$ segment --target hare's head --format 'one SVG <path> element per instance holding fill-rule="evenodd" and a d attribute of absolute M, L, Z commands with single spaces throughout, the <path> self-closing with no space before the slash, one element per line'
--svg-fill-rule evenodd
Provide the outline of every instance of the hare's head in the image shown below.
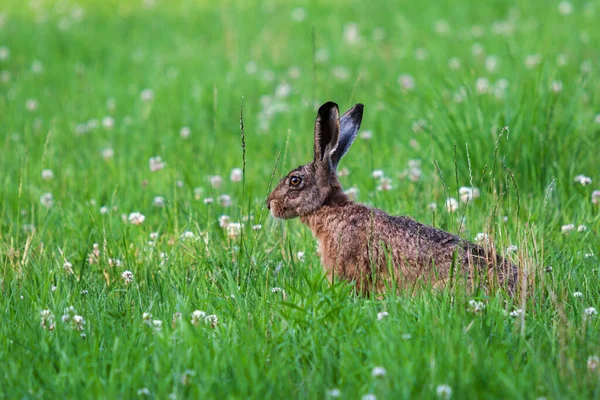
<path fill-rule="evenodd" d="M 357 104 L 349 110 L 340 118 L 337 103 L 329 102 L 320 107 L 317 114 L 314 131 L 314 158 L 312 162 L 301 166 L 289 172 L 278 184 L 269 196 L 266 203 L 274 217 L 285 219 L 304 216 L 309 214 L 326 204 L 347 201 L 336 175 L 337 166 L 340 160 L 349 149 L 359 130 L 363 113 L 363 104 Z"/>

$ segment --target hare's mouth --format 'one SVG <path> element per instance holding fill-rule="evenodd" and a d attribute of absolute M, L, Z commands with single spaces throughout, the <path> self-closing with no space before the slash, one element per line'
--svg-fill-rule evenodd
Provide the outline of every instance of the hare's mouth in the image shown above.
<path fill-rule="evenodd" d="M 279 202 L 275 200 L 271 200 L 268 204 L 268 207 L 272 216 L 279 219 L 288 219 L 293 218 L 296 216 L 293 212 L 293 211 L 287 209 Z"/>

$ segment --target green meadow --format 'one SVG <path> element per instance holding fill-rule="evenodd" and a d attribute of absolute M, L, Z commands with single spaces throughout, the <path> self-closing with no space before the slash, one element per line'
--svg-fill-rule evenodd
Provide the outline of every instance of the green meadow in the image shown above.
<path fill-rule="evenodd" d="M 600 398 L 600 238 L 600 54 L 599 3 L 594 1 L 434 1 L 430 2 L 254 1 L 0 0 L 0 399 L 104 398 L 207 399 L 569 399 Z M 312 160 L 315 110 L 327 101 L 337 101 L 342 112 L 359 102 L 366 106 L 360 134 L 340 164 L 340 182 L 357 201 L 429 224 L 495 248 L 520 266 L 520 289 L 512 298 L 502 289 L 486 292 L 466 290 L 462 285 L 360 296 L 349 281 L 328 282 L 317 253 L 316 238 L 299 220 L 279 221 L 270 216 L 264 202 L 271 188 L 291 169 Z"/>

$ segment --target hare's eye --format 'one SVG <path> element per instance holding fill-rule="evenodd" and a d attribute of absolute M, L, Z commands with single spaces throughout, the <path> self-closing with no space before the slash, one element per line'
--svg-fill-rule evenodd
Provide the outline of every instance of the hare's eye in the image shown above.
<path fill-rule="evenodd" d="M 301 182 L 301 178 L 297 176 L 292 176 L 290 179 L 290 185 L 295 187 L 299 185 Z"/>

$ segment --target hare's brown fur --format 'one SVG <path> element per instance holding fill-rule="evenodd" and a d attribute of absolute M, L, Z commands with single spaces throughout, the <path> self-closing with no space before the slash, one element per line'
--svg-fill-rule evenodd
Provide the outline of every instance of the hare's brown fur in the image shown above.
<path fill-rule="evenodd" d="M 326 103 L 319 111 L 315 127 L 315 156 L 312 163 L 296 168 L 280 181 L 266 202 L 274 217 L 285 218 L 299 217 L 304 224 L 308 225 L 318 240 L 322 262 L 330 277 L 334 275 L 356 282 L 359 290 L 365 292 L 373 287 L 379 290 L 393 283 L 400 287 L 410 289 L 429 283 L 436 287 L 445 285 L 454 269 L 454 277 L 468 277 L 470 282 L 485 286 L 493 282 L 506 286 L 510 294 L 514 291 L 518 275 L 516 267 L 493 252 L 447 232 L 425 225 L 405 216 L 391 216 L 380 210 L 352 202 L 344 193 L 335 172 L 340 158 L 347 152 L 359 128 L 362 117 L 362 105 L 355 106 L 340 119 L 336 103 Z"/>

